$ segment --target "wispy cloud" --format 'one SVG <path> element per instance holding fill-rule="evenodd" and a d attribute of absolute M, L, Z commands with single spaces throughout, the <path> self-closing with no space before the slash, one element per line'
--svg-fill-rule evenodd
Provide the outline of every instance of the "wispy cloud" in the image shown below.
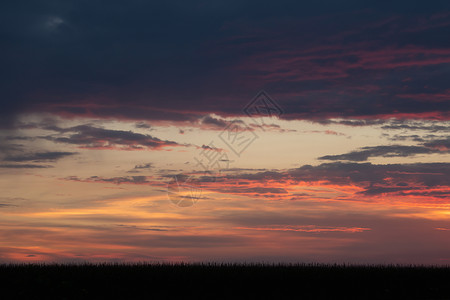
<path fill-rule="evenodd" d="M 367 161 L 371 157 L 404 157 L 413 156 L 418 154 L 447 153 L 449 152 L 445 151 L 441 151 L 440 149 L 434 149 L 422 146 L 415 146 L 393 145 L 386 146 L 363 147 L 359 150 L 353 151 L 348 153 L 337 155 L 328 155 L 320 157 L 317 159 L 326 160 L 336 160 L 359 161 Z"/>
<path fill-rule="evenodd" d="M 135 165 L 135 167 L 127 172 L 128 173 L 139 173 L 143 171 L 149 170 L 154 168 L 153 164 L 151 163 L 144 163 L 146 164 Z"/>
<path fill-rule="evenodd" d="M 345 192 L 352 199 L 361 198 L 361 195 L 370 196 L 389 194 L 404 197 L 416 196 L 421 197 L 434 197 L 436 202 L 447 201 L 450 190 L 450 164 L 446 163 L 387 164 L 353 163 L 334 162 L 314 166 L 306 165 L 294 169 L 257 172 L 242 172 L 235 174 L 230 174 L 220 177 L 212 184 L 205 181 L 203 185 L 205 188 L 224 193 L 239 194 L 246 193 L 251 196 L 268 197 L 278 199 L 299 199 L 295 192 L 296 187 L 310 183 L 314 183 L 320 186 L 334 186 L 338 191 Z M 314 197 L 307 195 L 299 198 L 306 199 Z"/>
<path fill-rule="evenodd" d="M 108 178 L 96 176 L 92 176 L 84 179 L 79 178 L 75 176 L 65 177 L 64 180 L 83 182 L 109 183 L 118 184 L 116 185 L 125 184 L 147 184 L 151 182 L 147 180 L 147 176 L 128 176 L 116 177 Z"/>
<path fill-rule="evenodd" d="M 0 168 L 19 169 L 28 169 L 26 168 L 33 169 L 39 169 L 48 168 L 52 168 L 52 166 L 46 165 L 27 164 L 0 164 Z"/>
<path fill-rule="evenodd" d="M 370 228 L 354 227 L 329 227 L 325 226 L 307 225 L 296 226 L 292 225 L 279 225 L 275 226 L 253 227 L 235 227 L 235 229 L 249 230 L 270 231 L 283 231 L 306 232 L 313 233 L 330 232 L 341 232 L 356 233 L 371 230 Z"/>
<path fill-rule="evenodd" d="M 56 161 L 60 159 L 75 155 L 78 154 L 75 152 L 40 152 L 36 153 L 26 154 L 12 156 L 8 156 L 3 159 L 4 161 L 15 162 L 23 162 L 30 161 L 39 162 L 52 161 Z"/>
<path fill-rule="evenodd" d="M 41 138 L 58 143 L 72 144 L 77 145 L 82 148 L 93 149 L 112 149 L 133 150 L 152 149 L 159 150 L 166 147 L 187 146 L 179 144 L 173 141 L 163 140 L 160 139 L 147 134 L 136 133 L 131 131 L 117 130 L 107 129 L 96 127 L 89 125 L 82 125 L 68 128 L 51 127 L 47 129 L 52 129 L 59 132 L 59 135 L 54 135 L 44 136 Z"/>

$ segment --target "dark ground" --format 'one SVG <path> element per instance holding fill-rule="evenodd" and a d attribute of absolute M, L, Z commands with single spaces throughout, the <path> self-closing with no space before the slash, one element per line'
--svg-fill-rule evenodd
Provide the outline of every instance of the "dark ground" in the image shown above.
<path fill-rule="evenodd" d="M 33 265 L 0 265 L 1 295 L 11 295 L 1 299 L 109 299 L 113 298 L 128 299 L 303 299 L 450 299 L 450 267 L 426 267 L 414 266 L 410 267 L 390 266 L 296 265 L 220 265 L 216 264 L 196 265 L 179 264 L 175 265 L 150 265 L 146 264 L 130 265 L 112 264 L 91 265 Z"/>

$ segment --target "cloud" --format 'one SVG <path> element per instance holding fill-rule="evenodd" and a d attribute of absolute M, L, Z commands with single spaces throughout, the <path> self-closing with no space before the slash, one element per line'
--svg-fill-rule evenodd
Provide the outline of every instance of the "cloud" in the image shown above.
<path fill-rule="evenodd" d="M 70 176 L 62 179 L 67 180 L 81 182 L 103 183 L 111 183 L 119 185 L 122 184 L 148 184 L 151 182 L 147 180 L 147 176 L 131 176 L 113 177 L 109 178 L 96 176 L 92 176 L 88 178 L 84 179 L 81 179 L 76 176 Z"/>
<path fill-rule="evenodd" d="M 396 134 L 392 136 L 388 135 L 390 134 L 382 134 L 382 136 L 392 141 L 400 141 L 411 140 L 417 142 L 423 142 L 426 140 L 424 139 L 429 137 L 433 138 L 437 136 L 433 135 L 429 135 L 422 137 L 418 135 L 402 135 Z"/>
<path fill-rule="evenodd" d="M 123 228 L 139 230 L 152 231 L 161 232 L 165 231 L 169 231 L 171 229 L 167 229 L 169 228 L 163 226 L 147 227 L 142 227 L 134 225 L 117 224 L 118 227 L 122 227 Z"/>
<path fill-rule="evenodd" d="M 75 144 L 82 148 L 93 149 L 112 149 L 133 150 L 152 149 L 159 150 L 166 147 L 185 146 L 172 141 L 162 140 L 147 134 L 136 133 L 131 131 L 115 130 L 100 128 L 89 125 L 82 125 L 68 128 L 51 127 L 47 129 L 52 129 L 59 132 L 59 135 L 53 135 L 40 137 L 57 143 Z"/>
<path fill-rule="evenodd" d="M 425 146 L 429 147 L 438 151 L 447 152 L 449 152 L 450 150 L 450 137 L 445 138 L 447 139 L 434 140 L 424 143 Z"/>
<path fill-rule="evenodd" d="M 52 168 L 52 166 L 46 165 L 25 164 L 24 164 L 0 164 L 0 168 L 20 169 L 29 168 L 33 169 L 34 168 L 41 168 L 39 169 L 46 168 Z"/>
<path fill-rule="evenodd" d="M 448 228 L 438 228 L 440 227 L 434 229 L 444 231 L 450 231 L 450 229 Z"/>
<path fill-rule="evenodd" d="M 29 148 L 24 145 L 13 144 L 6 142 L 0 146 L 0 153 L 2 154 L 0 160 L 0 168 L 17 169 L 25 169 L 52 168 L 52 165 L 33 164 L 36 163 L 46 163 L 55 162 L 61 159 L 73 156 L 79 154 L 76 152 L 50 151 L 46 151 L 26 153 L 25 150 Z M 7 137 L 7 140 L 11 140 L 11 137 Z M 28 140 L 26 139 L 21 139 L 22 140 Z"/>
<path fill-rule="evenodd" d="M 135 124 L 136 129 L 137 128 L 144 129 L 150 129 L 152 128 L 151 125 L 148 124 L 143 122 L 139 122 Z"/>
<path fill-rule="evenodd" d="M 11 140 L 12 139 L 4 138 L 0 137 L 0 154 L 8 155 L 8 154 L 12 153 L 19 152 L 23 151 L 24 147 L 24 145 L 20 144 L 14 144 L 10 142 Z"/>
<path fill-rule="evenodd" d="M 215 118 L 211 116 L 205 116 L 202 120 L 202 124 L 208 125 L 212 125 L 217 127 L 221 129 L 224 129 L 228 124 L 229 123 L 225 121 L 217 118 Z"/>
<path fill-rule="evenodd" d="M 326 180 L 332 183 L 343 184 L 353 183 L 362 184 L 369 186 L 376 184 L 392 184 L 400 182 L 411 182 L 431 187 L 441 185 L 445 186 L 449 185 L 450 163 L 428 163 L 406 164 L 392 164 L 380 165 L 368 163 L 345 163 L 337 162 L 323 164 L 316 166 L 303 166 L 297 169 L 290 169 L 288 172 L 289 177 L 295 180 L 314 181 Z"/>
<path fill-rule="evenodd" d="M 396 135 L 392 138 L 387 134 L 383 134 L 391 140 L 401 141 L 409 139 L 422 142 L 421 145 L 393 145 L 371 146 L 363 147 L 358 150 L 347 153 L 336 155 L 328 155 L 320 157 L 317 159 L 326 160 L 366 161 L 371 157 L 407 157 L 419 154 L 447 154 L 450 150 L 450 137 L 446 137 L 442 139 L 438 139 L 436 135 L 426 135 L 422 137 L 415 135 L 410 135 L 402 136 Z M 425 142 L 426 138 L 431 139 Z"/>
<path fill-rule="evenodd" d="M 320 185 L 340 187 L 353 198 L 359 195 L 372 196 L 383 194 L 390 194 L 400 196 L 420 196 L 433 198 L 437 201 L 446 199 L 446 195 L 450 192 L 450 163 L 385 164 L 355 163 L 333 162 L 321 164 L 316 166 L 306 165 L 295 169 L 254 172 L 245 171 L 235 174 L 228 174 L 217 178 L 214 183 L 204 182 L 204 188 L 219 192 L 237 194 L 248 192 L 257 196 L 266 197 L 265 193 L 272 193 L 271 198 L 288 199 L 297 199 L 295 188 L 302 184 L 315 183 Z M 309 199 L 313 196 L 301 195 L 301 199 Z M 266 189 L 268 185 L 275 190 Z"/>
<path fill-rule="evenodd" d="M 311 121 L 324 125 L 343 125 L 356 127 L 359 126 L 370 126 L 384 124 L 390 121 L 391 120 L 381 119 L 342 119 L 338 120 L 332 119 L 316 119 Z"/>
<path fill-rule="evenodd" d="M 240 186 L 233 186 L 235 187 L 223 188 L 217 188 L 216 190 L 223 193 L 244 194 L 248 194 L 256 196 L 264 196 L 268 194 L 285 194 L 289 193 L 284 188 L 270 187 L 251 187 L 249 188 L 244 186 L 238 187 Z"/>
<path fill-rule="evenodd" d="M 331 232 L 341 232 L 356 233 L 371 230 L 370 228 L 350 227 L 329 227 L 323 226 L 307 225 L 295 226 L 289 225 L 284 226 L 277 226 L 255 227 L 236 227 L 235 229 L 247 230 L 270 231 L 282 231 L 305 232 L 312 233 Z"/>
<path fill-rule="evenodd" d="M 328 135 L 345 136 L 346 134 L 334 131 L 335 130 L 311 130 L 309 131 L 302 131 L 305 133 L 322 133 Z"/>
<path fill-rule="evenodd" d="M 4 161 L 13 162 L 24 162 L 28 161 L 41 162 L 51 161 L 53 162 L 66 157 L 72 156 L 78 154 L 75 152 L 37 152 L 39 153 L 24 154 L 22 155 L 8 156 L 3 159 Z"/>
<path fill-rule="evenodd" d="M 381 127 L 382 129 L 389 130 L 407 130 L 412 131 L 410 130 L 437 132 L 447 132 L 450 130 L 450 126 L 445 125 L 441 124 L 425 124 L 422 122 L 413 122 L 401 121 L 397 120 L 391 124 L 385 125 Z"/>
<path fill-rule="evenodd" d="M 450 199 L 450 190 L 430 190 L 408 191 L 407 189 L 403 189 L 405 190 L 400 192 L 397 194 L 404 196 L 414 196 L 429 197 L 445 199 Z"/>
<path fill-rule="evenodd" d="M 153 167 L 152 163 L 147 163 L 145 164 L 137 165 L 133 168 L 139 170 L 144 169 L 148 169 L 153 168 Z"/>
<path fill-rule="evenodd" d="M 131 170 L 130 170 L 126 173 L 138 173 L 145 170 L 149 170 L 153 168 L 153 164 L 151 163 L 144 163 L 146 164 L 137 165 Z"/>
<path fill-rule="evenodd" d="M 419 146 L 388 145 L 390 146 L 385 146 L 363 147 L 359 150 L 343 154 L 337 155 L 328 155 L 320 157 L 317 159 L 326 160 L 337 160 L 360 161 L 365 161 L 372 157 L 404 157 L 413 156 L 418 154 L 422 154 L 441 153 L 441 151 L 431 149 L 427 147 Z"/>

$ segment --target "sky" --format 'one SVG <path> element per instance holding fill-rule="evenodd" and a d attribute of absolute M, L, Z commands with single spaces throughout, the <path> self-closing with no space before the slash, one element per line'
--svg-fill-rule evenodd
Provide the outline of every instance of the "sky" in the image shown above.
<path fill-rule="evenodd" d="M 11 262 L 293 262 L 448 265 L 450 261 L 450 5 L 449 1 L 199 1 L 95 1 L 19 1 L 0 2 L 0 263 Z"/>

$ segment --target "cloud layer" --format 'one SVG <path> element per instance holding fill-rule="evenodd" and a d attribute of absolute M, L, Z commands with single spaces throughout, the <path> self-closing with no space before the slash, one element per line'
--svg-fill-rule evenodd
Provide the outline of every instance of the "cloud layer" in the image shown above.
<path fill-rule="evenodd" d="M 0 59 L 4 67 L 1 75 L 2 127 L 10 126 L 18 114 L 28 112 L 49 112 L 68 117 L 72 116 L 162 121 L 190 121 L 212 113 L 223 116 L 244 115 L 242 109 L 260 89 L 267 89 L 285 111 L 284 119 L 316 119 L 333 117 L 404 118 L 448 119 L 450 93 L 445 78 L 449 78 L 450 48 L 448 37 L 450 15 L 446 14 L 449 4 L 399 1 L 394 4 L 349 2 L 345 4 L 328 1 L 320 4 L 283 1 L 277 4 L 267 1 L 257 4 L 249 1 L 207 5 L 199 0 L 189 4 L 131 1 L 126 4 L 114 1 L 107 7 L 95 1 L 89 5 L 73 1 L 62 3 L 42 0 L 26 13 L 19 4 L 5 3 L 1 4 L 3 53 Z M 204 122 L 214 126 L 218 122 L 207 118 Z"/>

